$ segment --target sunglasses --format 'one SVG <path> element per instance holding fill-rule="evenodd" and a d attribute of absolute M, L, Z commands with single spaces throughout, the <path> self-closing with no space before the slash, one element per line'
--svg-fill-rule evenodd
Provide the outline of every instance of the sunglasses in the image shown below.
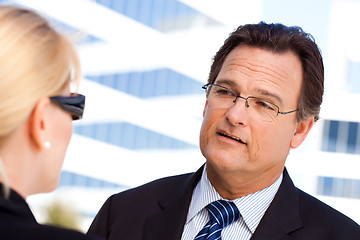
<path fill-rule="evenodd" d="M 70 96 L 56 96 L 50 97 L 51 102 L 52 102 L 57 105 L 65 111 L 71 114 L 73 120 L 78 120 L 82 118 L 85 105 L 85 96 L 80 94 L 73 94 Z"/>

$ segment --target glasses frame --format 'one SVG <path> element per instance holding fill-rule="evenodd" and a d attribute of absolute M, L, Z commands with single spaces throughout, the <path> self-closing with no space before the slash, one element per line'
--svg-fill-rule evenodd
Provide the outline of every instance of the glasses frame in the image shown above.
<path fill-rule="evenodd" d="M 52 103 L 56 104 L 57 105 L 63 110 L 71 114 L 73 120 L 78 120 L 82 118 L 85 106 L 85 96 L 81 94 L 73 93 L 69 96 L 57 96 L 49 97 Z"/>
<path fill-rule="evenodd" d="M 201 87 L 205 90 L 206 94 L 208 90 L 208 87 L 215 86 L 217 86 L 223 88 L 232 93 L 235 97 L 235 99 L 233 101 L 235 104 L 238 98 L 245 100 L 245 105 L 248 109 L 249 107 L 248 100 L 249 98 L 256 99 L 266 102 L 277 108 L 277 112 L 276 116 L 278 116 L 280 114 L 284 115 L 295 112 L 299 111 L 299 109 L 283 112 L 281 112 L 279 107 L 275 104 L 266 100 L 256 97 L 252 96 L 244 97 L 238 94 L 233 90 L 228 88 L 221 85 L 209 83 L 204 85 Z"/>

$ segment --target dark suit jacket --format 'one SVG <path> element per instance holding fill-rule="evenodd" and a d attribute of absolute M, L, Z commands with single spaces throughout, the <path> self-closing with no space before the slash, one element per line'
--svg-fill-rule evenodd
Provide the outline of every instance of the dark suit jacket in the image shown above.
<path fill-rule="evenodd" d="M 93 233 L 110 240 L 122 239 L 133 240 L 170 240 L 181 239 L 181 237 L 193 191 L 201 176 L 203 168 L 200 168 L 196 173 L 164 178 L 112 196 L 107 200 L 95 218 L 88 232 Z M 274 199 L 262 219 L 251 239 L 256 240 L 264 239 L 279 240 L 291 239 L 314 240 L 360 240 L 360 226 L 349 218 L 311 196 L 296 188 L 293 184 L 286 170 L 284 170 L 283 181 Z"/>
<path fill-rule="evenodd" d="M 10 198 L 4 198 L 2 188 L 0 185 L 0 239 L 3 240 L 69 240 L 99 240 L 101 239 L 93 236 L 87 236 L 79 232 L 71 230 L 68 230 L 56 227 L 43 225 L 37 223 L 28 205 L 23 198 L 14 191 L 11 191 Z"/>

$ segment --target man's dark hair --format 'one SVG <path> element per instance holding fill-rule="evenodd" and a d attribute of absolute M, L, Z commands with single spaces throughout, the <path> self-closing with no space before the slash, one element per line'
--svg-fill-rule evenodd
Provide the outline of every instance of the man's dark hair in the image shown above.
<path fill-rule="evenodd" d="M 303 78 L 298 106 L 299 110 L 297 116 L 298 121 L 313 117 L 316 122 L 319 118 L 320 106 L 322 102 L 322 98 L 324 89 L 324 68 L 321 53 L 312 35 L 304 32 L 301 28 L 296 26 L 288 27 L 281 24 L 268 24 L 261 22 L 257 24 L 249 24 L 238 27 L 225 41 L 223 45 L 214 57 L 209 76 L 208 83 L 214 83 L 221 69 L 225 59 L 230 52 L 239 45 L 245 45 L 259 48 L 280 54 L 291 51 L 297 55 L 301 61 Z"/>

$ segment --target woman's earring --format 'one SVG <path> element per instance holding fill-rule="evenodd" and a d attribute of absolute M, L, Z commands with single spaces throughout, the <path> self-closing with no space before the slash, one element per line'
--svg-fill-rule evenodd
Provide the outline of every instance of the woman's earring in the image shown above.
<path fill-rule="evenodd" d="M 51 147 L 51 142 L 47 141 L 44 142 L 44 146 L 46 149 L 50 149 Z"/>

